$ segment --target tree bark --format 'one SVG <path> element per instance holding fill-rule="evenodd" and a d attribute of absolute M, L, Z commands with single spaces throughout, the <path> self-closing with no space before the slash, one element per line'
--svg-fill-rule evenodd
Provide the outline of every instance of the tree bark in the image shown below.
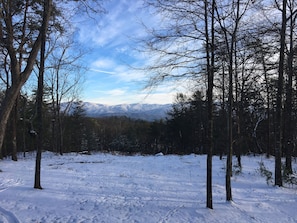
<path fill-rule="evenodd" d="M 12 159 L 13 161 L 17 161 L 17 128 L 18 108 L 17 103 L 18 105 L 18 100 L 16 100 L 11 117 L 12 127 Z"/>
<path fill-rule="evenodd" d="M 19 93 L 22 86 L 23 85 L 20 84 L 12 86 L 6 92 L 5 97 L 2 102 L 0 110 L 0 155 L 2 158 L 2 148 L 6 130 L 7 125 L 9 118 L 10 115 L 15 103 L 17 97 Z"/>
<path fill-rule="evenodd" d="M 205 0 L 205 24 L 206 46 L 206 51 L 207 67 L 208 87 L 207 92 L 208 114 L 208 142 L 207 165 L 207 208 L 213 209 L 212 192 L 212 166 L 213 144 L 213 90 L 214 68 L 214 0 L 212 1 L 211 28 L 211 33 L 209 36 L 208 21 L 208 0 Z"/>
<path fill-rule="evenodd" d="M 275 185 L 280 186 L 282 186 L 281 159 L 282 148 L 283 142 L 282 143 L 283 131 L 283 120 L 282 122 L 283 114 L 282 102 L 283 86 L 284 67 L 285 55 L 285 50 L 286 22 L 286 12 L 287 0 L 283 0 L 282 17 L 282 23 L 280 37 L 280 55 L 279 64 L 278 77 L 278 81 L 277 102 L 276 100 L 277 106 L 277 115 L 276 119 L 277 123 L 277 128 L 279 132 L 278 135 L 278 143 L 275 148 Z"/>
<path fill-rule="evenodd" d="M 292 101 L 293 81 L 294 69 L 293 65 L 294 57 L 294 38 L 293 40 L 294 33 L 294 29 L 296 17 L 295 15 L 297 12 L 293 12 L 292 3 L 291 4 L 290 11 L 289 28 L 290 32 L 289 39 L 289 50 L 287 62 L 288 66 L 288 81 L 286 91 L 285 112 L 285 124 L 286 128 L 284 130 L 285 147 L 286 161 L 286 169 L 285 173 L 287 174 L 291 174 L 293 173 L 292 164 L 292 160 L 293 138 L 292 117 L 292 108 L 293 106 Z"/>
<path fill-rule="evenodd" d="M 45 0 L 44 4 L 43 19 L 43 24 L 40 31 L 41 35 L 41 43 L 40 62 L 40 66 L 38 80 L 37 101 L 37 119 L 38 123 L 37 130 L 38 128 L 37 137 L 37 153 L 36 157 L 35 174 L 34 188 L 38 189 L 42 189 L 40 180 L 41 168 L 41 157 L 43 142 L 43 118 L 42 111 L 44 83 L 44 73 L 45 55 L 46 35 L 47 31 L 48 23 L 45 22 L 50 15 L 51 11 L 51 4 L 52 4 L 51 0 Z"/>
<path fill-rule="evenodd" d="M 261 43 L 260 42 L 259 48 L 260 46 L 260 57 L 263 68 L 265 84 L 266 95 L 267 105 L 266 112 L 267 112 L 266 116 L 267 114 L 267 142 L 266 153 L 266 157 L 269 158 L 271 153 L 271 138 L 270 134 L 271 130 L 270 104 L 270 87 L 268 79 L 268 74 L 267 65 L 265 59 L 263 47 Z"/>

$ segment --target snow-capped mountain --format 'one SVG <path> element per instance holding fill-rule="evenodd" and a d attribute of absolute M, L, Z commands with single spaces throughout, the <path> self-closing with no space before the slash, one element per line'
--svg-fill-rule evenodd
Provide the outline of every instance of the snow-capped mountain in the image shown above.
<path fill-rule="evenodd" d="M 139 104 L 141 103 L 133 104 L 129 104 L 109 105 L 99 104 L 87 102 L 83 102 L 83 108 L 85 111 L 87 116 L 92 117 L 97 117 L 120 116 L 125 116 L 130 118 L 148 120 L 146 121 L 151 121 L 161 119 L 167 117 L 167 113 L 171 108 L 172 104 L 162 104 L 164 105 L 156 104 Z"/>

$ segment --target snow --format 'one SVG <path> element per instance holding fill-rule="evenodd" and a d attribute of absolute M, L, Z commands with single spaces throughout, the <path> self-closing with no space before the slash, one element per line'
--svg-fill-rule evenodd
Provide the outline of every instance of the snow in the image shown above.
<path fill-rule="evenodd" d="M 73 154 L 67 154 L 60 156 L 47 152 L 43 153 L 41 179 L 43 190 L 33 189 L 34 180 L 35 154 L 28 154 L 26 158 L 19 158 L 18 162 L 7 160 L 0 160 L 0 222 L 8 223 L 13 222 L 35 223 L 56 222 L 109 222 L 138 222 L 142 223 L 157 222 L 161 223 L 170 222 L 218 222 L 222 223 L 239 222 L 297 222 L 297 196 L 296 186 L 290 185 L 281 188 L 268 185 L 265 178 L 259 174 L 259 162 L 264 162 L 265 167 L 273 172 L 274 167 L 274 160 L 265 158 L 261 156 L 246 156 L 242 158 L 243 167 L 242 173 L 236 174 L 232 177 L 232 188 L 233 202 L 225 202 L 225 160 L 221 160 L 217 157 L 213 157 L 213 210 L 206 209 L 206 156 L 191 155 L 179 156 L 175 155 L 155 156 L 125 156 L 99 153 L 91 155 Z M 295 161 L 293 165 L 296 170 L 297 165 Z"/>
<path fill-rule="evenodd" d="M 136 119 L 141 119 L 149 121 L 159 120 L 160 119 L 168 117 L 167 112 L 171 109 L 172 105 L 170 104 L 142 104 L 140 103 L 130 104 L 108 105 L 92 103 L 88 102 L 84 102 L 82 107 L 86 110 L 86 115 L 90 117 L 100 117 L 121 116 L 125 116 Z M 66 107 L 65 103 L 62 107 Z"/>

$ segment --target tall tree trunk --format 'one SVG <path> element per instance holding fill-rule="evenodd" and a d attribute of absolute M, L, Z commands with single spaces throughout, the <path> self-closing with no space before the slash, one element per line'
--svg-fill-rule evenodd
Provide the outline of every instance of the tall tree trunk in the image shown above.
<path fill-rule="evenodd" d="M 239 97 L 239 87 L 238 68 L 238 63 L 236 58 L 234 62 L 235 67 L 234 71 L 235 77 L 235 95 L 236 109 L 235 107 L 236 115 L 236 127 L 237 140 L 236 138 L 237 143 L 235 143 L 235 151 L 237 159 L 237 164 L 241 171 L 242 168 L 241 163 L 241 131 L 240 127 L 241 123 L 241 113 Z M 234 46 L 234 57 L 237 58 L 237 45 L 235 41 Z M 241 98 L 243 98 L 242 96 Z"/>
<path fill-rule="evenodd" d="M 59 70 L 57 70 L 56 83 L 56 111 L 57 129 L 57 147 L 60 154 L 61 155 L 63 155 L 62 135 L 62 128 L 61 113 L 60 108 L 61 102 L 59 92 L 60 85 L 59 82 Z M 59 64 L 60 66 L 60 63 Z"/>
<path fill-rule="evenodd" d="M 289 39 L 290 37 L 289 48 L 289 52 L 287 62 L 288 60 L 288 80 L 286 92 L 285 111 L 285 124 L 286 128 L 284 130 L 284 134 L 285 144 L 284 144 L 286 156 L 286 170 L 286 174 L 291 174 L 293 173 L 292 166 L 292 159 L 293 139 L 292 118 L 292 96 L 293 80 L 294 70 L 293 66 L 294 54 L 293 35 L 294 37 L 294 28 L 296 17 L 295 15 L 297 11 L 293 12 L 293 8 L 290 7 L 291 14 L 289 20 L 290 24 L 289 29 L 290 27 L 290 34 Z"/>
<path fill-rule="evenodd" d="M 277 128 L 279 132 L 278 135 L 278 145 L 276 145 L 275 150 L 275 185 L 280 186 L 282 186 L 281 159 L 282 147 L 283 141 L 282 143 L 283 129 L 283 120 L 282 122 L 283 114 L 282 102 L 283 86 L 284 67 L 285 55 L 285 50 L 286 22 L 286 12 L 287 0 L 283 0 L 282 17 L 282 23 L 280 37 L 280 57 L 279 62 L 278 81 L 277 102 L 277 115 L 276 119 L 277 123 Z"/>
<path fill-rule="evenodd" d="M 261 61 L 263 68 L 265 83 L 266 94 L 267 104 L 266 114 L 267 116 L 267 131 L 268 137 L 267 135 L 267 140 L 266 155 L 268 159 L 271 153 L 271 138 L 270 133 L 271 125 L 270 108 L 270 90 L 268 78 L 268 73 L 267 66 L 265 61 L 264 52 L 261 44 L 260 46 L 260 53 Z"/>
<path fill-rule="evenodd" d="M 234 3 L 235 10 L 236 18 L 234 26 L 234 29 L 231 35 L 231 41 L 228 48 L 229 48 L 229 53 L 228 57 L 229 61 L 228 67 L 229 83 L 228 108 L 229 106 L 228 113 L 228 122 L 229 144 L 229 149 L 227 157 L 226 168 L 226 200 L 231 202 L 232 198 L 231 180 L 232 174 L 232 167 L 233 145 L 233 118 L 232 120 L 233 112 L 233 76 L 234 70 L 233 68 L 234 62 L 233 58 L 235 53 L 233 52 L 237 49 L 235 49 L 235 44 L 237 40 L 237 34 L 240 18 L 242 15 L 240 17 L 240 0 L 238 0 Z M 227 34 L 225 34 L 226 38 L 227 40 Z M 225 41 L 228 42 L 228 40 Z M 235 60 L 237 59 L 236 57 Z"/>
<path fill-rule="evenodd" d="M 212 1 L 211 20 L 211 33 L 209 37 L 208 20 L 208 0 L 205 0 L 205 23 L 206 45 L 206 49 L 207 67 L 208 85 L 207 94 L 208 112 L 207 110 L 208 116 L 208 129 L 207 136 L 208 142 L 207 165 L 207 208 L 213 209 L 212 192 L 212 166 L 213 144 L 213 90 L 214 68 L 214 0 Z"/>
<path fill-rule="evenodd" d="M 223 78 L 222 87 L 222 115 L 221 113 L 222 117 L 222 120 L 226 120 L 227 123 L 227 113 L 225 107 L 226 102 L 225 101 L 225 75 L 226 77 L 225 70 L 225 66 L 223 63 L 222 70 L 222 80 Z M 225 144 L 225 140 L 223 146 L 220 146 L 220 160 L 222 160 L 225 149 L 224 151 Z M 225 132 L 227 131 L 224 131 L 224 135 L 223 137 L 225 138 L 225 134 L 228 134 L 226 133 Z M 226 122 L 226 126 L 228 125 Z M 225 130 L 227 129 L 223 129 Z"/>
<path fill-rule="evenodd" d="M 232 200 L 231 182 L 232 172 L 232 165 L 233 145 L 233 129 L 232 131 L 233 125 L 232 113 L 233 109 L 233 72 L 231 67 L 233 66 L 233 52 L 231 55 L 229 69 L 229 87 L 228 106 L 228 130 L 229 144 L 229 148 L 227 156 L 226 169 L 226 200 L 228 201 Z"/>
<path fill-rule="evenodd" d="M 41 28 L 41 40 L 40 61 L 40 66 L 38 80 L 37 98 L 36 102 L 37 106 L 37 119 L 38 123 L 37 130 L 38 128 L 37 137 L 37 153 L 36 158 L 35 175 L 34 188 L 38 189 L 42 189 L 40 180 L 41 164 L 41 157 L 43 142 L 43 118 L 42 111 L 44 83 L 44 76 L 45 54 L 46 37 L 47 29 L 48 25 L 44 21 L 46 21 L 49 16 L 51 12 L 51 0 L 45 0 L 44 5 L 43 18 L 43 24 Z"/>

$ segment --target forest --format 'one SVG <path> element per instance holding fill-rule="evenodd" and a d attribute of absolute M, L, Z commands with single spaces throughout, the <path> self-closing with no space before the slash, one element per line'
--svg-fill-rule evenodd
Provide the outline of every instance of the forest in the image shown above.
<path fill-rule="evenodd" d="M 206 133 L 207 125 L 207 101 L 201 92 L 197 92 L 189 97 L 181 93 L 177 95 L 167 118 L 158 120 L 152 122 L 124 117 L 113 117 L 95 118 L 87 117 L 84 111 L 83 102 L 74 102 L 72 111 L 60 117 L 61 127 L 59 135 L 58 125 L 53 117 L 52 104 L 44 105 L 43 109 L 45 130 L 44 135 L 45 140 L 43 146 L 44 150 L 50 151 L 60 154 L 71 152 L 118 152 L 124 154 L 156 154 L 161 152 L 164 154 L 207 154 L 207 148 Z M 268 122 L 266 115 L 268 111 L 262 107 L 265 99 L 261 98 L 260 92 L 253 92 L 246 102 L 241 105 L 241 132 L 234 135 L 235 151 L 235 155 L 260 154 L 274 155 L 273 144 L 275 138 L 274 131 L 268 131 Z M 29 120 L 34 114 L 34 101 L 21 101 L 19 105 L 17 127 L 17 148 L 16 152 L 21 153 L 25 156 L 27 152 L 36 151 L 36 139 L 35 130 L 36 122 Z M 226 154 L 227 145 L 226 112 L 222 108 L 222 104 L 215 104 L 214 115 L 214 154 L 222 156 Z M 7 129 L 8 133 L 3 146 L 2 156 L 13 156 L 12 135 L 13 128 L 10 122 Z M 272 119 L 275 114 L 272 109 L 270 112 Z M 237 126 L 235 122 L 233 127 L 235 134 Z M 296 157 L 296 151 L 292 149 L 292 155 Z M 292 120 L 293 126 L 296 126 L 296 119 Z M 295 115 L 296 109 L 294 106 L 293 110 Z"/>
<path fill-rule="evenodd" d="M 178 94 L 167 119 L 150 122 L 123 117 L 95 118 L 86 117 L 79 96 L 80 78 L 86 67 L 79 62 L 82 52 L 73 40 L 74 28 L 71 19 L 81 13 L 91 14 L 106 13 L 100 1 L 57 1 L 53 0 L 41 1 L 9 1 L 1 0 L 0 5 L 0 52 L 1 96 L 0 119 L 0 157 L 10 156 L 17 161 L 17 152 L 37 151 L 36 166 L 40 168 L 41 151 L 47 150 L 58 153 L 104 151 L 131 154 L 155 154 L 161 152 L 165 154 L 207 154 L 208 187 L 211 183 L 212 155 L 227 156 L 226 171 L 226 186 L 227 200 L 232 200 L 230 180 L 232 175 L 232 156 L 236 154 L 238 166 L 241 166 L 241 155 L 262 153 L 275 156 L 275 185 L 282 186 L 282 174 L 292 174 L 292 157 L 296 155 L 296 114 L 297 110 L 296 83 L 296 31 L 297 3 L 293 0 L 231 0 L 194 1 L 190 0 L 147 0 L 143 3 L 162 19 L 157 28 L 145 27 L 148 35 L 141 40 L 140 52 L 155 56 L 150 63 L 140 69 L 149 77 L 148 88 L 177 79 L 196 83 L 191 96 L 182 92 Z M 75 107 L 71 110 L 61 107 L 63 101 L 67 101 Z M 282 157 L 285 157 L 285 171 L 282 171 Z M 34 188 L 41 188 L 38 179 Z M 208 207 L 213 208 L 209 202 Z"/>

